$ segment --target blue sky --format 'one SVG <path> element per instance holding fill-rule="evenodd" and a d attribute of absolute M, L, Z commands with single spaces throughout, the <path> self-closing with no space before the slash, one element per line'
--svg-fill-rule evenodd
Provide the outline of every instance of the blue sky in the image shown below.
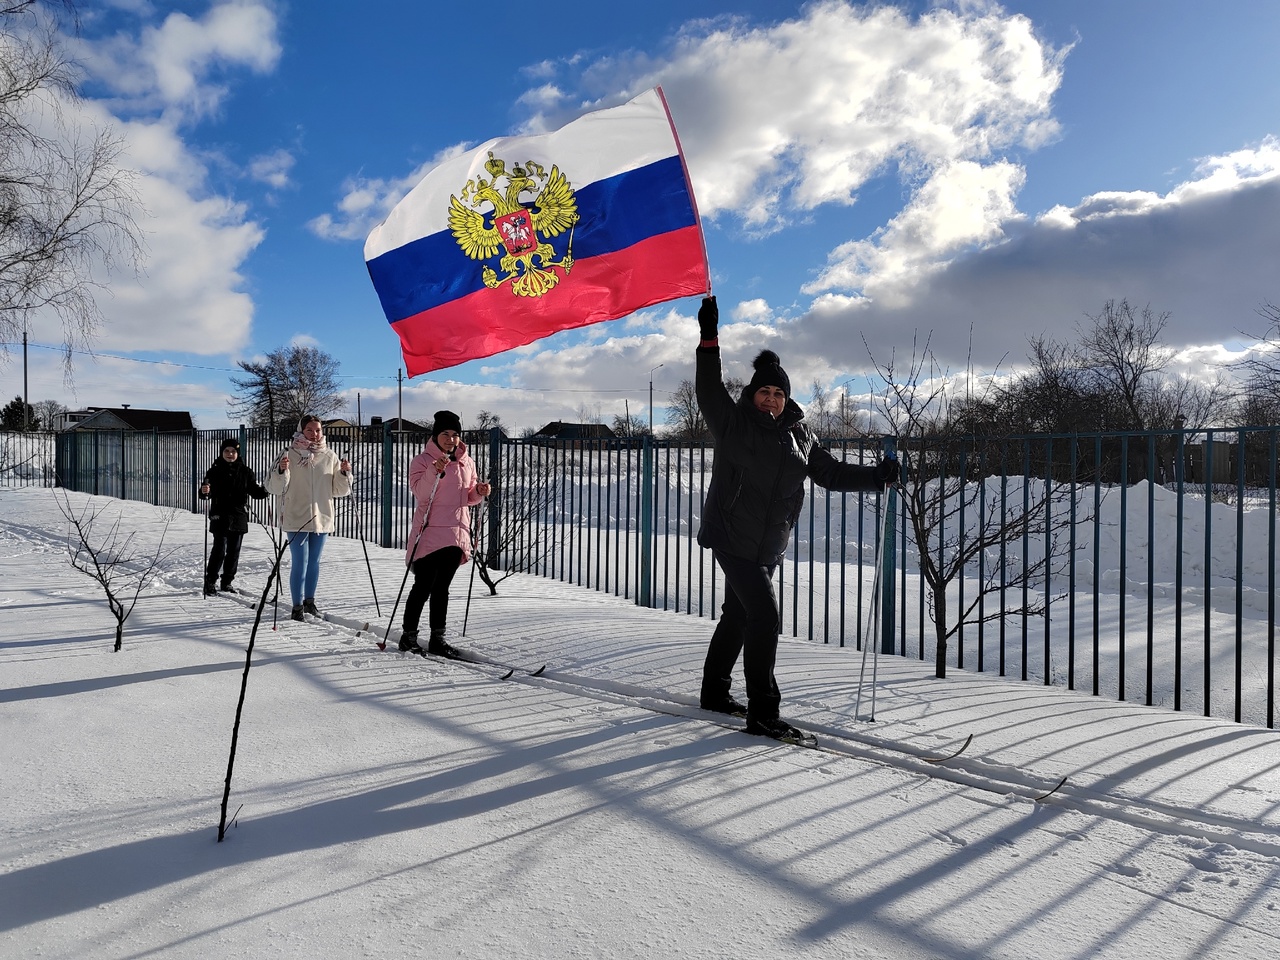
<path fill-rule="evenodd" d="M 494 136 L 555 128 L 590 107 L 612 105 L 660 82 L 679 130 L 705 225 L 729 374 L 743 375 L 759 347 L 777 349 L 802 403 L 812 383 L 862 389 L 872 354 L 881 360 L 927 338 L 944 367 L 1009 370 L 1025 359 L 1028 336 L 1062 336 L 1113 297 L 1171 314 L 1167 335 L 1184 369 L 1197 373 L 1265 325 L 1255 311 L 1280 299 L 1280 87 L 1270 66 L 1280 35 L 1280 4 L 1259 0 L 1210 4 L 1180 0 L 866 5 L 696 0 L 610 6 L 575 1 L 520 10 L 449 2 L 105 2 L 81 5 L 82 33 L 70 41 L 87 74 L 84 122 L 115 122 L 141 179 L 149 257 L 143 278 L 113 277 L 95 357 L 76 356 L 73 387 L 62 376 L 57 322 L 41 316 L 31 325 L 30 400 L 190 409 L 201 427 L 223 426 L 234 363 L 295 341 L 319 346 L 339 359 L 352 417 L 397 413 L 420 420 L 446 405 L 468 419 L 487 409 L 515 429 L 554 420 L 646 414 L 651 369 L 659 423 L 665 398 L 691 373 L 697 299 L 684 300 L 397 385 L 398 341 L 384 320 L 361 257 L 366 232 L 441 157 Z M 21 353 L 12 347 L 0 366 L 5 397 L 22 391 Z"/>

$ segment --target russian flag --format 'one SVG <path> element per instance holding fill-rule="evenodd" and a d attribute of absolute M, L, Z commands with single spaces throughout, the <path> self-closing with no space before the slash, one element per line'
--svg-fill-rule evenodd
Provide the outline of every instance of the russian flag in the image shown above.
<path fill-rule="evenodd" d="M 498 138 L 432 169 L 369 236 L 364 257 L 386 316 L 400 338 L 408 375 L 413 376 L 521 346 L 559 331 L 621 317 L 659 302 L 709 292 L 709 270 L 702 232 L 678 139 L 660 87 L 617 107 L 586 114 L 551 134 Z"/>

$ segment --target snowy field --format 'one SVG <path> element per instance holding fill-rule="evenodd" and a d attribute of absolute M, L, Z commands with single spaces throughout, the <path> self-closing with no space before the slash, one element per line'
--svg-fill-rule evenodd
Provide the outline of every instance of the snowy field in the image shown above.
<path fill-rule="evenodd" d="M 695 708 L 700 663 L 713 623 L 543 579 L 514 576 L 491 598 L 478 583 L 465 640 L 460 636 L 469 569 L 454 582 L 453 641 L 520 670 L 503 682 L 501 670 L 379 652 L 370 633 L 386 623 L 403 571 L 400 551 L 368 547 L 383 617 L 379 619 L 359 543 L 330 539 L 318 599 L 326 620 L 273 625 L 270 607 L 257 638 L 229 801 L 236 820 L 221 844 L 216 833 L 253 609 L 248 602 L 201 598 L 202 517 L 71 494 L 71 506 L 104 505 L 152 556 L 165 523 L 167 558 L 126 624 L 121 653 L 100 587 L 68 564 L 65 523 L 50 489 L 0 489 L 0 958 L 326 957 L 715 958 L 1271 958 L 1280 946 L 1280 733 L 958 670 L 941 682 L 921 662 L 784 639 L 778 664 L 786 717 L 818 733 L 825 750 L 807 751 L 749 737 Z M 259 527 L 247 537 L 239 585 L 262 589 L 270 563 L 270 541 Z"/>

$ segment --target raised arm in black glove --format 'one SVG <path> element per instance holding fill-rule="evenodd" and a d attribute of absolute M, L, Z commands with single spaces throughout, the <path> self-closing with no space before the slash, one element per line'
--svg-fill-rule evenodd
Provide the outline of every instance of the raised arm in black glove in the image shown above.
<path fill-rule="evenodd" d="M 703 299 L 698 315 L 698 319 L 702 341 L 714 341 L 718 339 L 718 308 L 715 296 L 710 296 Z"/>
<path fill-rule="evenodd" d="M 898 460 L 891 458 L 886 458 L 879 461 L 875 469 L 877 481 L 885 488 L 897 482 L 902 474 Z"/>

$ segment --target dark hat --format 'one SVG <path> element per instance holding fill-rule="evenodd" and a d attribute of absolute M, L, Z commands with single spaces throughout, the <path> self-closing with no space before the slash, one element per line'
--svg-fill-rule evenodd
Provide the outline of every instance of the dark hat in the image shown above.
<path fill-rule="evenodd" d="M 771 350 L 764 350 L 753 360 L 754 374 L 746 389 L 746 397 L 752 397 L 763 386 L 773 386 L 781 388 L 789 400 L 791 396 L 791 389 L 789 379 L 782 367 L 778 355 Z"/>
<path fill-rule="evenodd" d="M 220 448 L 220 453 L 229 447 L 235 448 L 238 452 L 240 448 L 240 443 L 238 439 L 233 437 L 228 437 L 222 441 Z"/>
<path fill-rule="evenodd" d="M 457 414 L 447 410 L 435 412 L 431 437 L 434 442 L 439 434 L 446 430 L 453 430 L 461 435 L 462 429 L 461 420 Z"/>

